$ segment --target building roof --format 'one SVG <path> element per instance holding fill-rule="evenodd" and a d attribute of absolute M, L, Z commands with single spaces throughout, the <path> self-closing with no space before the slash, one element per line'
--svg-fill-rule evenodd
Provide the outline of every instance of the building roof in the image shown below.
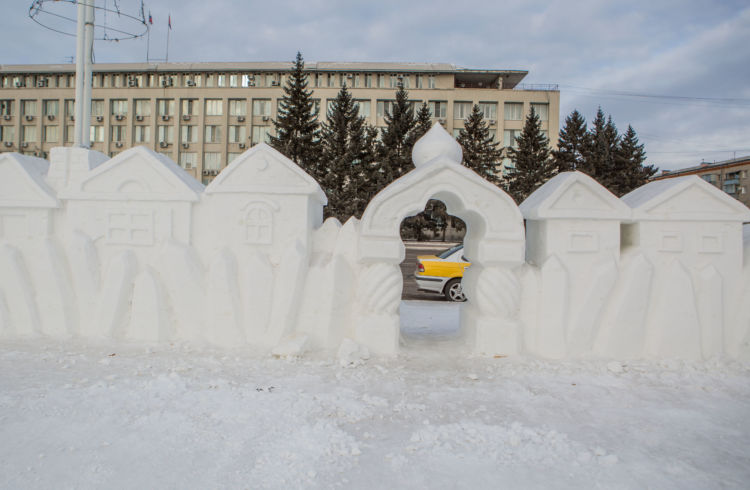
<path fill-rule="evenodd" d="M 54 192 L 44 180 L 50 163 L 43 159 L 14 153 L 2 153 L 0 157 L 0 207 L 47 208 L 58 208 L 59 204 Z"/>
<path fill-rule="evenodd" d="M 458 67 L 448 63 L 384 62 L 305 62 L 305 72 L 335 72 L 416 73 L 455 74 L 457 78 L 468 83 L 484 82 L 491 83 L 499 77 L 503 77 L 503 88 L 512 88 L 527 75 L 529 71 L 517 70 L 472 69 Z M 94 64 L 93 72 L 144 72 L 167 73 L 216 71 L 233 72 L 275 72 L 291 70 L 292 62 L 172 62 L 170 63 L 110 63 Z M 75 64 L 40 64 L 36 65 L 0 65 L 0 73 L 32 73 L 36 74 L 51 73 L 75 73 Z"/>
<path fill-rule="evenodd" d="M 591 177 L 579 171 L 560 173 L 548 181 L 523 201 L 519 207 L 525 219 L 535 220 L 552 219 L 575 219 L 579 218 L 596 219 L 624 220 L 630 218 L 631 210 L 624 203 Z"/>
<path fill-rule="evenodd" d="M 680 176 L 698 174 L 726 168 L 738 165 L 750 165 L 750 156 L 744 156 L 733 159 L 710 163 L 704 162 L 698 165 L 675 170 L 664 170 L 658 175 L 653 177 L 652 180 L 659 180 L 668 179 Z"/>

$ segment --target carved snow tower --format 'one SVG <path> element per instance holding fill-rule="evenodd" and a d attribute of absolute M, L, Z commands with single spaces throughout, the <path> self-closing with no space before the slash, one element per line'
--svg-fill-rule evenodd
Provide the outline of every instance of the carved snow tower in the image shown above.
<path fill-rule="evenodd" d="M 520 326 L 518 320 L 520 288 L 513 269 L 524 262 L 524 235 L 523 218 L 512 198 L 468 168 L 461 165 L 462 153 L 460 145 L 437 123 L 414 146 L 412 158 L 416 168 L 395 181 L 373 198 L 362 216 L 359 241 L 359 259 L 365 270 L 360 276 L 357 294 L 356 338 L 379 354 L 394 355 L 398 352 L 399 330 L 399 307 L 403 280 L 398 265 L 404 260 L 405 249 L 400 236 L 400 226 L 403 219 L 421 212 L 429 199 L 437 199 L 445 203 L 448 213 L 461 218 L 466 224 L 465 255 L 472 263 L 463 280 L 463 288 L 469 301 L 461 307 L 461 328 L 473 351 L 482 354 L 513 354 L 518 352 Z"/>

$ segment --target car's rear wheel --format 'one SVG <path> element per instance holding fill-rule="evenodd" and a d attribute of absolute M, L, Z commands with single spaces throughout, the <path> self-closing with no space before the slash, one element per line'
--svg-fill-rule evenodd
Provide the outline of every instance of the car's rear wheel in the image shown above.
<path fill-rule="evenodd" d="M 454 278 L 447 282 L 444 289 L 444 294 L 447 300 L 457 302 L 462 302 L 467 300 L 463 292 L 461 282 L 461 278 Z"/>

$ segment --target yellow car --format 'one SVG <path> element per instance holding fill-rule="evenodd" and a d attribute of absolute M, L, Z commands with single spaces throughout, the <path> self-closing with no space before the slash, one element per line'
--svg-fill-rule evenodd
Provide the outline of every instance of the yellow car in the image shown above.
<path fill-rule="evenodd" d="M 423 255 L 417 257 L 416 270 L 414 274 L 419 290 L 441 293 L 450 301 L 466 301 L 461 285 L 461 280 L 465 269 L 471 265 L 463 256 L 463 243 L 435 255 Z"/>

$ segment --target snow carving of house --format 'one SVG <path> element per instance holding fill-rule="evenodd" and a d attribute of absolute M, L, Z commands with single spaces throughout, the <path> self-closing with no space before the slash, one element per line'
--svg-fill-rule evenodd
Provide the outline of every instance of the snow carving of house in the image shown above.
<path fill-rule="evenodd" d="M 60 206 L 53 189 L 44 181 L 50 164 L 43 159 L 12 153 L 0 154 L 0 334 L 32 335 L 43 334 L 59 337 L 67 337 L 73 333 L 76 318 L 70 306 L 71 289 L 66 272 L 66 264 L 54 238 L 55 228 L 55 214 Z"/>
<path fill-rule="evenodd" d="M 209 309 L 214 317 L 224 319 L 229 328 L 215 334 L 218 343 L 233 345 L 244 340 L 250 343 L 273 346 L 292 333 L 307 271 L 313 230 L 321 226 L 326 197 L 317 182 L 292 161 L 263 142 L 240 155 L 206 187 L 200 226 L 207 232 L 200 239 L 199 247 L 209 266 Z"/>
<path fill-rule="evenodd" d="M 564 172 L 555 176 L 534 192 L 519 207 L 526 221 L 526 261 L 537 267 L 539 272 L 526 277 L 524 294 L 528 297 L 524 308 L 525 346 L 529 352 L 549 358 L 589 355 L 605 303 L 617 279 L 620 253 L 620 224 L 631 216 L 631 209 L 592 178 L 580 172 Z M 535 303 L 528 298 L 536 298 Z"/>
<path fill-rule="evenodd" d="M 644 355 L 652 357 L 706 358 L 724 353 L 735 353 L 743 334 L 737 325 L 729 321 L 734 296 L 742 281 L 743 252 L 742 223 L 750 220 L 750 209 L 695 175 L 677 178 L 654 181 L 639 188 L 621 198 L 633 211 L 632 222 L 623 226 L 623 250 L 639 251 L 653 270 L 645 332 Z"/>
<path fill-rule="evenodd" d="M 356 340 L 377 353 L 392 355 L 398 351 L 399 327 L 399 309 L 402 287 L 402 277 L 399 266 L 404 258 L 404 246 L 400 237 L 400 226 L 403 219 L 421 212 L 429 199 L 438 199 L 445 203 L 448 213 L 461 218 L 466 223 L 465 256 L 473 263 L 462 280 L 468 301 L 462 308 L 461 329 L 473 351 L 478 353 L 503 355 L 518 353 L 520 340 L 518 318 L 520 287 L 512 269 L 524 262 L 524 237 L 522 216 L 513 200 L 500 189 L 461 164 L 462 152 L 460 145 L 437 122 L 414 146 L 412 158 L 416 168 L 389 185 L 372 199 L 362 217 L 358 244 L 359 260 L 363 268 L 359 277 L 355 318 Z"/>

